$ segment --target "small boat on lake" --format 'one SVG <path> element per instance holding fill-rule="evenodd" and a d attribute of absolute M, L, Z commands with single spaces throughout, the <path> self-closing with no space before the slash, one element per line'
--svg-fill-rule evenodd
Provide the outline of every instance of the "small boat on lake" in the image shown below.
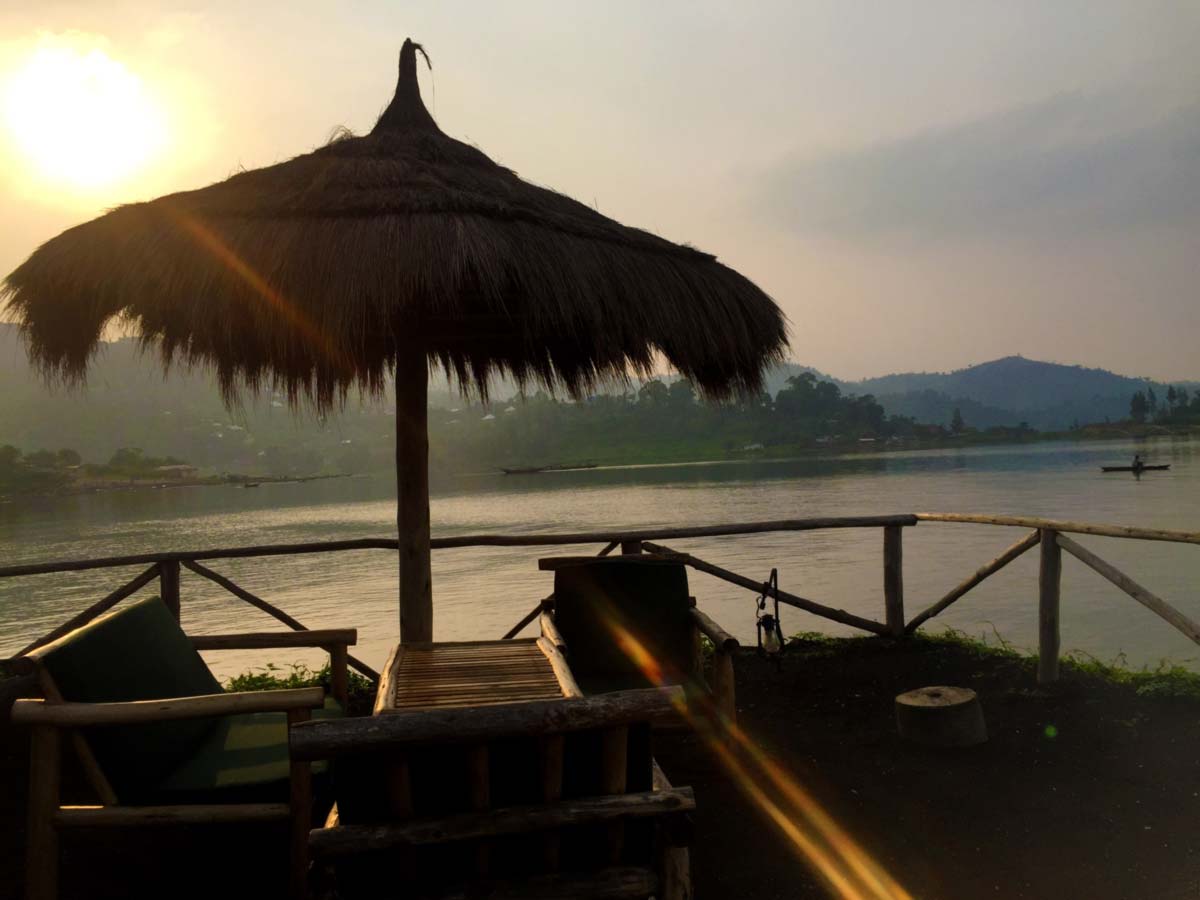
<path fill-rule="evenodd" d="M 1170 464 L 1161 464 L 1157 465 L 1144 465 L 1136 467 L 1132 466 L 1101 466 L 1101 472 L 1133 472 L 1156 471 L 1164 471 L 1170 469 Z"/>

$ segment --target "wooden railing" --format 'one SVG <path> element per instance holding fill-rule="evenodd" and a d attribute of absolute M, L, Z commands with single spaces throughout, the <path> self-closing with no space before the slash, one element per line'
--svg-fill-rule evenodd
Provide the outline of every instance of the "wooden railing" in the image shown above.
<path fill-rule="evenodd" d="M 283 544 L 138 554 L 77 560 L 62 560 L 0 567 L 0 579 L 146 565 L 147 569 L 61 625 L 14 653 L 15 659 L 91 621 L 155 580 L 159 581 L 159 592 L 167 606 L 179 617 L 181 597 L 180 578 L 182 568 L 203 577 L 294 630 L 308 630 L 306 626 L 282 610 L 200 562 L 217 560 L 373 550 L 397 551 L 399 542 L 394 539 L 360 539 L 352 540 Z M 485 534 L 432 538 L 431 549 L 439 550 L 483 546 L 531 547 L 603 543 L 602 556 L 620 547 L 625 552 L 637 552 L 643 541 L 826 529 L 914 525 L 917 521 L 913 515 L 892 516 L 831 517 L 678 528 L 523 535 Z M 850 615 L 790 595 L 784 602 L 795 602 L 818 613 L 846 616 Z M 349 664 L 374 681 L 379 673 L 362 661 L 350 655 Z M 858 617 L 848 618 L 878 632 L 884 626 Z M 541 604 L 518 625 L 517 632 L 538 616 Z"/>
<path fill-rule="evenodd" d="M 975 573 L 911 622 L 907 628 L 910 633 L 934 615 L 938 614 L 982 581 L 1037 544 L 1040 549 L 1038 592 L 1039 614 L 1038 681 L 1042 683 L 1054 682 L 1059 675 L 1062 550 L 1066 551 L 1172 625 L 1196 644 L 1200 644 L 1200 627 L 1184 614 L 1066 535 L 1071 533 L 1130 539 L 1200 544 L 1200 532 L 1155 529 L 1016 516 L 997 516 L 976 514 L 917 513 L 917 521 L 977 524 L 1035 529 L 1031 533 Z"/>
<path fill-rule="evenodd" d="M 1200 645 L 1200 625 L 1066 535 L 1080 534 L 1131 539 L 1200 544 L 1200 533 L 1025 517 L 970 514 L 922 513 L 899 515 L 812 518 L 691 527 L 518 535 L 483 534 L 433 538 L 430 546 L 436 550 L 484 546 L 524 547 L 602 544 L 599 554 L 648 552 L 676 557 L 689 567 L 754 592 L 763 591 L 763 581 L 737 573 L 660 542 L 697 538 L 849 528 L 877 528 L 883 531 L 883 622 L 877 621 L 780 589 L 779 602 L 876 635 L 898 638 L 908 636 L 1035 545 L 1040 547 L 1039 594 L 1039 680 L 1052 682 L 1058 674 L 1060 616 L 1061 550 L 1081 561 Z M 294 630 L 308 630 L 301 622 L 202 563 L 216 560 L 318 553 L 376 550 L 396 551 L 399 543 L 393 539 L 353 540 L 155 553 L 82 560 L 70 560 L 0 567 L 0 579 L 53 573 L 145 565 L 144 571 L 63 624 L 16 653 L 17 658 L 95 618 L 156 579 L 164 601 L 178 616 L 181 599 L 181 569 L 209 580 Z M 906 622 L 903 571 L 903 529 L 922 522 L 963 523 L 1031 529 L 1030 533 L 966 578 L 938 600 Z M 540 616 L 548 604 L 544 599 L 504 636 L 512 637 Z M 352 656 L 348 663 L 368 677 L 377 678 L 379 673 Z"/>
<path fill-rule="evenodd" d="M 163 554 L 165 558 L 151 564 L 149 568 L 70 619 L 21 649 L 5 662 L 11 664 L 37 649 L 90 622 L 155 580 L 159 581 L 159 595 L 178 620 L 181 610 L 180 574 L 183 567 L 214 582 L 242 600 L 266 613 L 295 631 L 309 631 L 307 627 L 279 608 L 253 594 L 221 575 L 184 556 Z M 35 568 L 38 574 L 125 565 L 122 561 L 105 566 L 80 565 L 80 562 L 92 563 L 98 560 L 46 563 L 35 567 L 6 567 L 0 570 L 0 578 L 28 574 L 20 569 Z M 370 679 L 377 680 L 379 676 L 374 669 L 354 656 L 346 653 L 345 646 L 324 647 L 337 657 L 344 653 L 348 664 Z"/>

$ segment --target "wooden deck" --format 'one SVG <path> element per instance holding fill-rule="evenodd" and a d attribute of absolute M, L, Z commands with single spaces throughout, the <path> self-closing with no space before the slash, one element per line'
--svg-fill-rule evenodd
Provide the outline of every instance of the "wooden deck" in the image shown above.
<path fill-rule="evenodd" d="M 538 639 L 400 645 L 385 670 L 385 682 L 380 689 L 376 713 L 418 709 L 461 707 L 553 699 L 571 695 L 570 686 L 563 684 L 550 658 L 554 650 Z"/>

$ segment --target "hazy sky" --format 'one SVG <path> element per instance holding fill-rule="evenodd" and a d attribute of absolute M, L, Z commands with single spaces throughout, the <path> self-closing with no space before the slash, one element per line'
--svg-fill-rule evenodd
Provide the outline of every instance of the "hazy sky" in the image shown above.
<path fill-rule="evenodd" d="M 40 174 L 0 118 L 0 269 L 6 274 L 46 238 L 117 203 L 204 184 L 311 149 L 341 126 L 365 132 L 391 95 L 398 48 L 406 35 L 425 43 L 435 67 L 422 75 L 425 100 L 446 133 L 473 143 L 524 177 L 592 203 L 607 215 L 715 253 L 770 292 L 791 319 L 793 358 L 848 379 L 905 370 L 950 369 L 1013 353 L 1167 379 L 1200 378 L 1200 5 L 1189 2 L 969 2 L 585 3 L 217 2 L 45 0 L 0 6 L 0 92 L 38 48 L 100 49 L 139 80 L 147 103 L 160 111 L 159 152 L 124 180 L 98 189 L 70 189 Z M 106 124 L 60 122 L 67 145 L 108 147 Z"/>

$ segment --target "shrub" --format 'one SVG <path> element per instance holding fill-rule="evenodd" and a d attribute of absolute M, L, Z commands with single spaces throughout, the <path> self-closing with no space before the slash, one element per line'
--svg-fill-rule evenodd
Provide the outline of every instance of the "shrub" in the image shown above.
<path fill-rule="evenodd" d="M 321 686 L 328 692 L 333 684 L 329 663 L 316 671 L 301 663 L 292 663 L 287 669 L 271 662 L 263 667 L 254 669 L 231 678 L 226 683 L 226 690 L 232 692 L 286 689 Z M 348 681 L 348 715 L 369 715 L 373 709 L 377 684 L 366 677 L 351 670 Z"/>

